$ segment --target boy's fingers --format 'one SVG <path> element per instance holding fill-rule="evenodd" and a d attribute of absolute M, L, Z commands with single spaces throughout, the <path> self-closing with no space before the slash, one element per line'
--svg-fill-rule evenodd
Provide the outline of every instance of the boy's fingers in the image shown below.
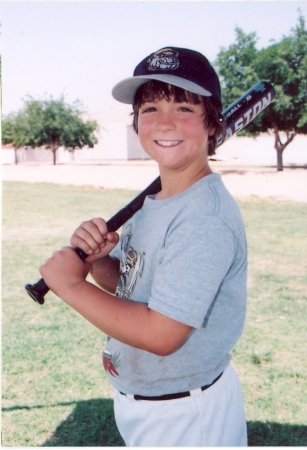
<path fill-rule="evenodd" d="M 97 248 L 97 250 L 89 252 L 88 250 L 87 254 L 90 256 L 88 256 L 85 261 L 91 264 L 92 263 L 98 260 L 107 256 L 112 250 L 118 242 L 119 240 L 119 235 L 115 232 L 111 232 L 113 233 L 108 233 L 107 238 L 101 246 Z M 83 247 L 82 250 L 83 248 L 86 253 L 86 251 Z"/>
<path fill-rule="evenodd" d="M 116 245 L 117 244 L 119 240 L 119 236 L 117 232 L 109 232 L 107 235 L 107 241 L 109 241 L 111 243 Z"/>
<path fill-rule="evenodd" d="M 90 222 L 94 224 L 98 229 L 100 233 L 100 234 L 104 235 L 108 233 L 108 230 L 107 225 L 105 220 L 100 218 L 95 218 L 90 221 Z"/>
<path fill-rule="evenodd" d="M 115 232 L 106 232 L 103 236 L 101 233 L 93 222 L 91 224 L 87 222 L 83 224 L 76 230 L 71 239 L 71 244 L 73 248 L 79 247 L 86 253 L 90 256 L 90 255 L 102 257 L 106 256 L 113 248 L 117 244 L 119 240 L 119 235 Z M 100 230 L 105 231 L 106 227 L 102 224 L 100 224 Z"/>
<path fill-rule="evenodd" d="M 81 228 L 77 230 L 76 231 L 71 241 L 73 246 L 81 247 L 84 251 L 89 250 L 95 251 L 96 250 L 102 245 L 104 244 L 105 238 L 99 233 L 92 233 L 82 228 Z M 85 246 L 86 248 L 83 247 Z"/>
<path fill-rule="evenodd" d="M 108 232 L 108 230 L 105 221 L 102 219 L 97 219 L 92 219 L 91 221 L 83 222 L 80 227 L 83 231 L 84 230 L 90 234 L 91 234 L 94 239 L 97 243 L 102 243 L 106 236 Z"/>
<path fill-rule="evenodd" d="M 74 233 L 71 239 L 71 245 L 74 247 L 78 247 L 80 248 L 89 254 L 91 254 L 94 252 L 99 252 L 100 247 L 105 245 L 105 240 L 107 236 L 108 232 L 106 224 L 103 219 L 96 218 L 89 221 L 83 222 L 77 229 Z"/>

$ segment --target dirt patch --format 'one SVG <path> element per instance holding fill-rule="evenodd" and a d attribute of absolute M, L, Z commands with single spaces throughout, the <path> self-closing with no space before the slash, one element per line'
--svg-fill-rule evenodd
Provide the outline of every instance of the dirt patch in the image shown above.
<path fill-rule="evenodd" d="M 2 165 L 2 180 L 8 181 L 43 182 L 67 185 L 87 185 L 101 187 L 108 189 L 129 189 L 141 191 L 159 175 L 157 165 L 152 161 L 116 161 L 100 163 L 64 164 L 55 166 L 47 164 L 38 164 Z M 234 167 L 218 166 L 212 165 L 214 171 L 220 173 L 226 186 L 233 196 L 237 198 L 243 198 L 254 196 L 307 203 L 307 170 L 302 168 L 285 168 L 283 172 L 278 172 L 273 168 L 254 168 L 250 167 L 238 170 Z"/>

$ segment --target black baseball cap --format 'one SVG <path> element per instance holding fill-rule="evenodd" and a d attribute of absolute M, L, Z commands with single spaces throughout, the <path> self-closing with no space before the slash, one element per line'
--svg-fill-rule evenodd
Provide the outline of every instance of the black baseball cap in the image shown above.
<path fill-rule="evenodd" d="M 218 101 L 221 105 L 221 90 L 218 76 L 206 57 L 200 53 L 196 51 L 188 49 L 175 47 L 165 47 L 151 54 L 142 60 L 136 67 L 132 77 L 123 80 L 115 85 L 112 92 L 113 97 L 120 102 L 128 104 L 133 104 L 136 92 L 139 87 L 150 80 L 158 80 L 170 84 L 199 95 L 211 97 Z"/>

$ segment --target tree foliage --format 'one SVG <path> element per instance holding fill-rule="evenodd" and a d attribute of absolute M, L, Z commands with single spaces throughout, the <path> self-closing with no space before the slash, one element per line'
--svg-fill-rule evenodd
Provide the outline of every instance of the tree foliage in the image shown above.
<path fill-rule="evenodd" d="M 19 148 L 26 147 L 28 143 L 31 136 L 31 128 L 27 122 L 27 119 L 23 112 L 13 113 L 2 119 L 2 144 L 9 144 L 13 145 L 15 154 L 15 163 L 18 164 L 18 158 L 17 153 Z"/>
<path fill-rule="evenodd" d="M 283 170 L 282 153 L 298 133 L 307 134 L 307 33 L 304 16 L 299 15 L 297 24 L 291 31 L 290 36 L 284 36 L 279 43 L 273 43 L 266 48 L 258 50 L 256 46 L 258 39 L 255 32 L 247 34 L 240 28 L 236 27 L 236 42 L 227 49 L 222 48 L 217 57 L 215 63 L 221 79 L 223 103 L 227 105 L 232 103 L 258 81 L 263 80 L 270 82 L 276 90 L 276 100 L 271 104 L 251 123 L 239 134 L 244 135 L 250 135 L 254 136 L 262 132 L 273 130 L 275 141 L 275 148 L 277 152 L 277 170 Z M 286 135 L 286 140 L 282 142 L 282 132 Z"/>
<path fill-rule="evenodd" d="M 77 148 L 82 148 L 86 146 L 91 148 L 98 142 L 94 132 L 97 128 L 97 123 L 93 121 L 83 121 L 81 117 L 82 111 L 77 103 L 72 106 L 65 103 L 63 99 L 57 100 L 50 99 L 41 101 L 30 98 L 25 101 L 24 108 L 16 114 L 12 114 L 6 117 L 3 121 L 3 129 L 2 142 L 14 144 L 15 150 L 21 147 L 44 147 L 50 149 L 53 153 L 53 163 L 56 164 L 56 152 L 58 148 L 62 146 L 68 150 L 73 151 Z"/>

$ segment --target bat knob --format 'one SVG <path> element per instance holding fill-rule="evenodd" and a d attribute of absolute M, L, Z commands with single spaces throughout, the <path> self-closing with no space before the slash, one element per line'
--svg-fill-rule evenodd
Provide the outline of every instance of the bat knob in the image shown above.
<path fill-rule="evenodd" d="M 49 291 L 49 288 L 45 285 L 43 278 L 36 283 L 34 284 L 26 284 L 25 288 L 27 292 L 34 301 L 40 304 L 44 304 L 44 298 L 45 294 Z"/>
<path fill-rule="evenodd" d="M 41 305 L 45 302 L 44 296 L 46 295 L 49 290 L 49 288 L 46 284 L 43 278 L 42 277 L 39 281 L 34 284 L 29 284 L 25 285 L 25 289 L 29 295 L 33 300 Z M 85 260 L 88 255 L 82 250 L 80 248 L 76 248 L 75 250 L 78 256 L 79 256 L 81 260 Z"/>

